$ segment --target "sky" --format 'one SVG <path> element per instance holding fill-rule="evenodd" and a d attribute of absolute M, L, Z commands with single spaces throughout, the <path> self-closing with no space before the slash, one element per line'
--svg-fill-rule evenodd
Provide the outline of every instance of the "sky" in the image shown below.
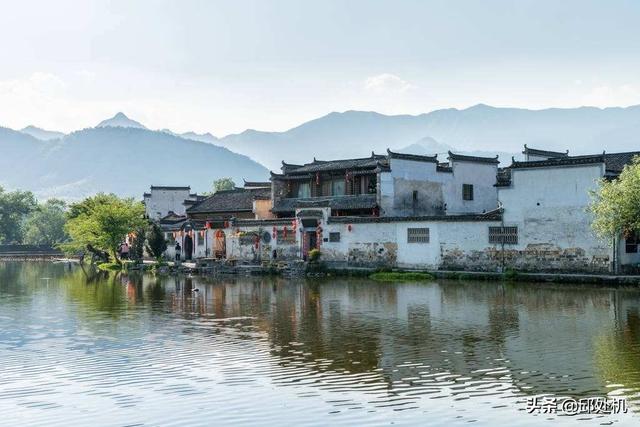
<path fill-rule="evenodd" d="M 640 103 L 640 1 L 541 0 L 529 1 L 384 0 L 277 0 L 235 1 L 199 0 L 150 1 L 0 0 L 0 125 L 16 129 L 29 125 L 66 132 L 92 126 L 120 111 L 154 129 L 206 132 L 219 136 L 251 129 L 282 131 L 334 111 L 364 110 L 390 114 L 418 114 L 442 108 L 463 108 L 480 103 L 501 106 L 532 108 L 591 106 L 626 106 Z"/>

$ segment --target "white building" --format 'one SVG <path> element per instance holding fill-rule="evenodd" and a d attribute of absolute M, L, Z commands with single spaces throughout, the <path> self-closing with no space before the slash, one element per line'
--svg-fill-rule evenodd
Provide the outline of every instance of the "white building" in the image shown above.
<path fill-rule="evenodd" d="M 143 200 L 147 217 L 153 220 L 159 220 L 172 213 L 181 216 L 185 215 L 187 205 L 198 200 L 197 194 L 192 194 L 189 186 L 151 186 L 150 192 L 144 193 Z"/>
<path fill-rule="evenodd" d="M 422 156 L 390 152 L 365 158 L 314 162 L 304 165 L 283 164 L 282 174 L 272 174 L 272 212 L 278 218 L 258 219 L 229 218 L 217 232 L 224 236 L 225 257 L 248 262 L 284 259 L 305 259 L 311 249 L 320 249 L 323 260 L 338 266 L 371 266 L 428 269 L 495 271 L 502 270 L 603 273 L 611 271 L 615 264 L 627 270 L 640 267 L 640 240 L 635 236 L 617 239 L 614 245 L 599 239 L 591 229 L 592 218 L 587 209 L 590 202 L 590 191 L 595 190 L 600 180 L 616 178 L 638 152 L 577 156 L 525 147 L 525 161 L 514 161 L 508 168 L 498 169 L 497 158 L 465 156 L 449 153 L 448 162 L 439 163 L 436 156 Z M 203 254 L 218 240 L 210 229 L 205 235 Z"/>
<path fill-rule="evenodd" d="M 508 262 L 514 268 L 524 270 L 607 272 L 612 269 L 614 261 L 624 268 L 640 263 L 637 244 L 633 243 L 627 245 L 624 238 L 615 242 L 615 254 L 613 242 L 602 241 L 594 233 L 591 227 L 593 218 L 587 209 L 591 200 L 590 192 L 596 189 L 601 178 L 616 178 L 623 169 L 639 152 L 618 153 L 583 156 L 569 156 L 568 154 L 531 149 L 525 146 L 525 159 L 536 159 L 522 162 L 514 161 L 510 167 L 499 175 L 497 186 L 499 200 L 504 210 L 503 219 L 507 232 L 511 234 L 511 243 L 505 245 Z"/>

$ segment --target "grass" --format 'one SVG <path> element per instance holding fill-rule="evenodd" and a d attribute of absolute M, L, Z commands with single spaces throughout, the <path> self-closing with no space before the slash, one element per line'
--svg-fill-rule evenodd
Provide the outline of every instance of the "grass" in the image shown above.
<path fill-rule="evenodd" d="M 368 277 L 373 280 L 385 282 L 408 281 L 423 281 L 432 280 L 435 278 L 431 274 L 424 272 L 378 272 L 373 274 Z"/>
<path fill-rule="evenodd" d="M 122 265 L 114 262 L 109 262 L 111 263 L 103 263 L 98 265 L 99 270 L 112 271 L 120 271 L 124 268 L 123 267 Z"/>

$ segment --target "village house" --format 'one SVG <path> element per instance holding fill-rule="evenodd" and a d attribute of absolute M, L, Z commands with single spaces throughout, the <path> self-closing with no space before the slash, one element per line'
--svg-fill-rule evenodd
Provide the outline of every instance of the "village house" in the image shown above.
<path fill-rule="evenodd" d="M 512 160 L 511 165 L 499 169 L 497 157 L 479 157 L 448 153 L 446 163 L 436 157 L 391 152 L 362 158 L 312 162 L 300 166 L 283 163 L 281 173 L 271 175 L 271 182 L 245 184 L 243 188 L 219 192 L 190 206 L 186 211 L 188 218 L 181 223 L 179 215 L 166 218 L 164 227 L 180 228 L 172 235 L 193 236 L 195 248 L 192 252 L 195 257 L 215 257 L 244 262 L 307 259 L 310 249 L 319 249 L 323 260 L 330 265 L 492 271 L 505 270 L 603 273 L 616 266 L 629 271 L 640 264 L 639 239 L 635 236 L 622 236 L 612 245 L 597 238 L 591 228 L 592 217 L 588 210 L 591 191 L 597 188 L 600 179 L 614 179 L 638 152 L 572 156 L 567 153 L 524 147 L 522 161 Z"/>
<path fill-rule="evenodd" d="M 638 250 L 638 239 L 634 236 L 621 237 L 614 242 L 604 242 L 596 236 L 591 227 L 593 217 L 588 211 L 590 192 L 596 189 L 600 179 L 615 179 L 639 152 L 613 153 L 603 153 L 595 155 L 569 156 L 568 152 L 555 152 L 532 149 L 525 146 L 525 161 L 521 162 L 513 160 L 511 165 L 500 172 L 497 182 L 498 196 L 504 212 L 503 219 L 507 242 L 504 253 L 508 265 L 514 269 L 536 271 L 563 271 L 606 272 L 619 267 L 624 270 L 634 269 L 640 262 Z"/>
<path fill-rule="evenodd" d="M 179 230 L 171 233 L 173 238 L 181 237 L 182 256 L 186 259 L 209 257 L 226 258 L 226 230 L 231 219 L 267 219 L 273 217 L 271 210 L 271 182 L 250 182 L 244 181 L 244 187 L 228 190 L 218 191 L 207 197 L 203 197 L 194 203 L 189 203 L 184 221 L 179 225 Z"/>
<path fill-rule="evenodd" d="M 497 221 L 499 216 L 495 183 L 498 166 L 498 158 L 466 156 L 450 153 L 446 162 L 439 162 L 436 156 L 424 156 L 392 152 L 388 150 L 386 156 L 373 153 L 370 157 L 329 161 L 316 160 L 303 166 L 283 163 L 281 175 L 272 173 L 273 212 L 282 223 L 272 225 L 271 230 L 265 229 L 266 223 L 235 221 L 233 226 L 253 236 L 254 240 L 246 239 L 246 245 L 236 244 L 232 256 L 242 259 L 287 258 L 306 258 L 311 249 L 322 249 L 323 259 L 334 264 L 422 267 L 436 268 L 441 262 L 440 250 L 436 251 L 432 240 L 440 228 L 455 228 L 459 230 L 484 226 L 485 221 Z M 474 240 L 477 230 L 460 233 L 469 249 L 476 248 Z"/>
<path fill-rule="evenodd" d="M 202 197 L 192 193 L 189 186 L 154 186 L 152 185 L 149 192 L 143 194 L 143 202 L 145 206 L 145 211 L 148 218 L 158 221 L 171 213 L 184 216 L 186 213 L 186 208 L 199 200 Z"/>

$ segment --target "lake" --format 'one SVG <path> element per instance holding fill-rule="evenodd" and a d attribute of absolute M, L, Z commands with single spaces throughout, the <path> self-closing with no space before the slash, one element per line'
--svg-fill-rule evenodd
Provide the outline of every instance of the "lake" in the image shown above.
<path fill-rule="evenodd" d="M 90 425 L 94 426 L 353 425 L 484 425 L 489 426 L 640 425 L 640 291 L 564 285 L 455 281 L 437 281 L 426 283 L 379 283 L 364 279 L 337 278 L 320 280 L 249 277 L 212 278 L 88 273 L 79 267 L 45 263 L 0 263 L 0 425 Z M 570 415 L 535 406 L 539 401 L 591 398 L 626 399 L 628 413 Z"/>

